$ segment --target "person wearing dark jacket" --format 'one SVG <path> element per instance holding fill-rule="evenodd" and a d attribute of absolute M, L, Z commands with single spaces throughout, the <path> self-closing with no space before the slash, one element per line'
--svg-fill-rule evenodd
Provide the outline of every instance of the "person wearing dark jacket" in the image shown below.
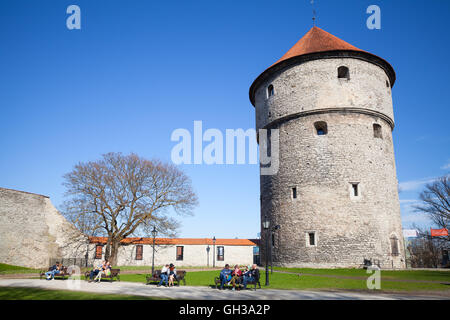
<path fill-rule="evenodd" d="M 251 270 L 248 271 L 244 276 L 243 285 L 244 283 L 244 289 L 246 289 L 248 281 L 249 282 L 259 281 L 260 275 L 259 269 L 258 269 L 256 264 L 253 264 Z"/>
<path fill-rule="evenodd" d="M 45 273 L 47 280 L 54 280 L 55 273 L 56 274 L 60 273 L 60 271 L 61 267 L 59 263 L 60 262 L 56 262 L 56 264 L 51 267 L 49 271 Z"/>

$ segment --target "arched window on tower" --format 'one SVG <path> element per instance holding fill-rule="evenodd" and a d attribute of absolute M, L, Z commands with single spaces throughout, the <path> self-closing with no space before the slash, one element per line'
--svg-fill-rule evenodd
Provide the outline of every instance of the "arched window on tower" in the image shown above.
<path fill-rule="evenodd" d="M 317 135 L 326 135 L 328 132 L 327 127 L 327 123 L 323 121 L 317 121 L 319 122 L 315 122 L 314 125 L 316 132 Z"/>
<path fill-rule="evenodd" d="M 391 250 L 391 254 L 394 256 L 398 256 L 399 254 L 398 238 L 394 235 L 393 234 L 390 238 Z"/>
<path fill-rule="evenodd" d="M 382 129 L 381 125 L 375 123 L 374 125 L 373 123 L 373 130 L 374 136 L 375 138 L 379 138 L 382 139 Z"/>
<path fill-rule="evenodd" d="M 348 67 L 344 66 L 340 66 L 339 68 L 338 66 L 338 77 L 339 79 L 343 79 L 350 80 L 350 76 Z"/>
<path fill-rule="evenodd" d="M 270 84 L 267 89 L 267 98 L 269 98 L 274 95 L 274 86 L 271 84 Z"/>

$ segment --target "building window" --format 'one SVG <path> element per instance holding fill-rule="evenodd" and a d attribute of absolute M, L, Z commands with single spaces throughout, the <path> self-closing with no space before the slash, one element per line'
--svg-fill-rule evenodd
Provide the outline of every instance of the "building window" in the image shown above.
<path fill-rule="evenodd" d="M 176 249 L 176 259 L 177 261 L 181 261 L 183 260 L 184 252 L 184 247 L 182 246 L 177 246 Z"/>
<path fill-rule="evenodd" d="M 292 198 L 295 199 L 297 198 L 297 188 L 296 187 L 292 187 Z"/>
<path fill-rule="evenodd" d="M 398 238 L 394 235 L 390 237 L 391 249 L 391 254 L 394 256 L 398 256 L 399 254 L 398 242 Z"/>
<path fill-rule="evenodd" d="M 323 121 L 317 121 L 319 122 L 315 122 L 314 125 L 316 132 L 317 135 L 326 135 L 328 133 L 327 128 L 327 123 Z"/>
<path fill-rule="evenodd" d="M 343 79 L 350 80 L 349 70 L 348 67 L 342 66 L 341 65 L 338 69 L 338 77 L 339 79 Z"/>
<path fill-rule="evenodd" d="M 143 258 L 143 245 L 136 245 L 136 253 L 135 260 L 142 260 Z"/>
<path fill-rule="evenodd" d="M 274 95 L 274 87 L 272 84 L 268 86 L 267 91 L 267 97 L 269 98 Z"/>
<path fill-rule="evenodd" d="M 314 231 L 310 231 L 306 233 L 306 246 L 308 247 L 315 246 L 317 245 L 316 232 Z"/>
<path fill-rule="evenodd" d="M 382 139 L 382 129 L 381 125 L 377 124 L 373 124 L 373 128 L 374 136 L 375 138 L 379 138 Z"/>
<path fill-rule="evenodd" d="M 222 246 L 218 246 L 217 249 L 217 261 L 224 261 L 224 247 Z"/>
<path fill-rule="evenodd" d="M 352 194 L 354 197 L 358 197 L 359 196 L 359 192 L 358 183 L 352 183 Z"/>
<path fill-rule="evenodd" d="M 95 255 L 95 259 L 102 259 L 103 251 L 103 245 L 96 245 Z"/>

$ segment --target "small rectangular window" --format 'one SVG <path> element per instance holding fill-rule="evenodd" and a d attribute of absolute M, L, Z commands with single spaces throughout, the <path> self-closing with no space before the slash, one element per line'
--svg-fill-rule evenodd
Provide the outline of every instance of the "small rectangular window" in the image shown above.
<path fill-rule="evenodd" d="M 218 248 L 217 246 L 217 261 L 224 261 L 224 248 L 223 246 L 219 246 Z"/>
<path fill-rule="evenodd" d="M 178 261 L 182 261 L 184 257 L 184 247 L 182 246 L 177 246 L 176 249 L 176 260 Z"/>
<path fill-rule="evenodd" d="M 269 85 L 267 89 L 267 96 L 268 98 L 274 95 L 274 89 L 273 85 Z"/>
<path fill-rule="evenodd" d="M 296 187 L 292 187 L 292 198 L 295 199 L 297 198 L 297 188 Z"/>
<path fill-rule="evenodd" d="M 373 128 L 374 136 L 375 138 L 379 138 L 382 139 L 382 129 L 381 125 L 377 124 L 373 124 Z"/>
<path fill-rule="evenodd" d="M 314 232 L 310 232 L 309 234 L 308 232 L 309 240 L 309 245 L 311 246 L 315 246 L 315 234 Z"/>
<path fill-rule="evenodd" d="M 142 260 L 143 258 L 143 245 L 136 245 L 136 253 L 135 260 Z"/>
<path fill-rule="evenodd" d="M 359 196 L 358 188 L 358 184 L 356 183 L 352 183 L 353 196 L 357 197 L 358 196 Z"/>
<path fill-rule="evenodd" d="M 102 259 L 103 249 L 103 245 L 96 245 L 95 258 L 96 259 Z"/>

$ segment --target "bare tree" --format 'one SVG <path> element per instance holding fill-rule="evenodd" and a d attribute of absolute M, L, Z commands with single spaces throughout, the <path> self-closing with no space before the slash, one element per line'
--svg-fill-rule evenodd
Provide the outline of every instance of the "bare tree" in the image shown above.
<path fill-rule="evenodd" d="M 117 256 L 121 241 L 127 237 L 148 235 L 152 227 L 156 227 L 159 233 L 165 235 L 174 235 L 180 223 L 170 216 L 174 213 L 181 215 L 191 215 L 193 209 L 198 203 L 197 197 L 192 188 L 190 179 L 181 171 L 173 165 L 156 160 L 146 160 L 134 154 L 124 156 L 120 153 L 107 153 L 100 160 L 91 162 L 77 164 L 72 171 L 64 175 L 64 185 L 67 189 L 65 195 L 69 198 L 64 205 L 64 215 L 71 221 L 83 232 L 88 235 L 103 235 L 108 237 L 105 254 L 113 264 L 117 264 Z"/>
<path fill-rule="evenodd" d="M 418 233 L 418 236 L 410 241 L 407 247 L 407 249 L 410 255 L 410 263 L 412 268 L 436 268 L 441 266 L 443 259 L 443 251 L 446 247 L 445 245 L 445 241 L 439 237 L 431 237 L 430 230 L 422 229 L 416 225 L 413 225 L 413 229 L 416 229 Z"/>
<path fill-rule="evenodd" d="M 421 204 L 414 206 L 416 211 L 425 213 L 438 227 L 448 229 L 450 226 L 450 174 L 439 178 L 434 182 L 425 186 L 425 190 L 421 192 L 420 196 Z M 450 241 L 450 237 L 447 237 L 447 241 Z"/>

